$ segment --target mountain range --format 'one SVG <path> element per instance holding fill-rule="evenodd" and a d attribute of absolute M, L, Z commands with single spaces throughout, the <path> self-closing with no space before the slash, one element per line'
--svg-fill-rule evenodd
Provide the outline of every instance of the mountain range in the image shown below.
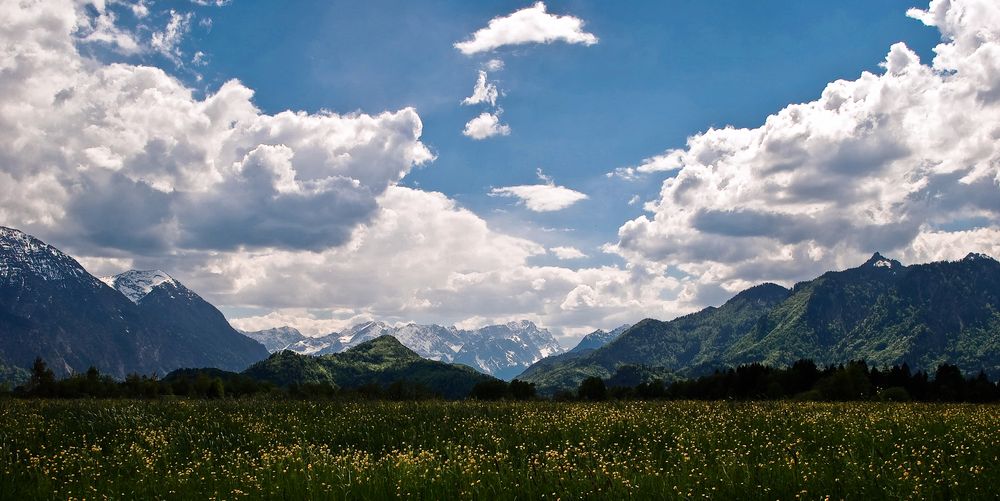
<path fill-rule="evenodd" d="M 325 372 L 336 385 L 386 383 L 392 378 L 418 377 L 441 392 L 452 392 L 436 377 L 454 376 L 469 385 L 468 370 L 503 379 L 518 378 L 536 384 L 542 393 L 574 388 L 588 376 L 628 385 L 645 379 L 697 376 L 718 368 L 758 362 L 780 367 L 805 357 L 825 366 L 859 359 L 882 366 L 906 363 L 913 369 L 931 371 L 940 363 L 953 363 L 968 374 L 983 371 L 991 378 L 1000 377 L 1000 263 L 988 255 L 970 254 L 961 260 L 907 266 L 877 253 L 859 267 L 830 272 L 787 288 L 768 282 L 740 292 L 725 303 L 668 321 L 648 319 L 607 332 L 594 331 L 566 352 L 548 331 L 526 320 L 474 329 L 412 324 L 392 326 L 382 322 L 367 322 L 321 337 L 308 337 L 289 327 L 242 334 L 231 327 L 220 311 L 165 272 L 132 270 L 100 280 L 87 272 L 78 262 L 58 249 L 15 229 L 0 227 L 0 379 L 23 379 L 35 356 L 44 358 L 58 376 L 81 372 L 92 366 L 119 379 L 130 373 L 162 374 L 181 368 L 211 367 L 240 372 L 253 364 L 253 373 L 285 385 L 289 367 L 299 367 L 303 381 Z"/>
<path fill-rule="evenodd" d="M 382 322 L 372 321 L 359 324 L 344 330 L 317 337 L 307 337 L 291 327 L 284 327 L 243 333 L 262 343 L 272 352 L 286 350 L 305 355 L 323 355 L 343 352 L 364 342 L 384 336 L 391 336 L 422 357 L 432 360 L 466 365 L 498 378 L 509 380 L 543 358 L 565 351 L 547 329 L 542 329 L 530 321 L 525 320 L 475 329 L 461 329 L 451 326 L 409 324 L 398 326 L 391 326 Z M 596 337 L 589 342 L 601 343 Z"/>
<path fill-rule="evenodd" d="M 35 357 L 42 356 L 57 375 L 81 372 L 93 365 L 102 372 L 120 378 L 130 373 L 163 374 L 181 367 L 215 367 L 232 370 L 241 370 L 268 355 L 264 346 L 239 334 L 216 308 L 164 273 L 157 271 L 132 271 L 101 280 L 88 273 L 77 261 L 55 248 L 18 230 L 0 226 L 0 365 L 29 368 Z"/>
<path fill-rule="evenodd" d="M 876 253 L 861 266 L 843 271 L 828 272 L 812 280 L 796 284 L 791 290 L 769 282 L 740 292 L 720 307 L 711 307 L 667 322 L 645 318 L 604 346 L 579 355 L 566 354 L 541 360 L 517 377 L 536 384 L 542 393 L 574 388 L 589 375 L 614 380 L 617 373 L 694 376 L 722 367 L 758 362 L 781 367 L 807 357 L 820 364 L 836 364 L 859 359 L 882 366 L 906 363 L 913 369 L 934 370 L 939 363 L 951 363 L 970 373 L 984 371 L 993 378 L 1000 376 L 1000 262 L 982 254 L 970 254 L 962 260 L 907 266 Z"/>

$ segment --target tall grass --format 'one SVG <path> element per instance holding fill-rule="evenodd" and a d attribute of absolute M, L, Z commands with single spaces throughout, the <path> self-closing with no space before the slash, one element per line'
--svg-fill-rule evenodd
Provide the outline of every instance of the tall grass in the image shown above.
<path fill-rule="evenodd" d="M 996 405 L 668 402 L 556 403 L 393 402 L 347 403 L 248 400 L 212 401 L 38 401 L 0 400 L 0 499 L 208 498 L 339 499 L 410 497 L 421 499 L 678 498 L 755 499 L 833 498 L 894 499 L 994 498 L 1000 487 L 1000 409 Z"/>

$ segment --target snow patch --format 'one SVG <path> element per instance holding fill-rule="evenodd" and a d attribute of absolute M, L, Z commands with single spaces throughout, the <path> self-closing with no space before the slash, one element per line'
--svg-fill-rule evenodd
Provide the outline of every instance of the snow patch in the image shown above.
<path fill-rule="evenodd" d="M 102 277 L 100 280 L 121 293 L 134 303 L 138 304 L 146 296 L 155 288 L 165 284 L 172 285 L 176 287 L 179 283 L 163 271 L 157 270 L 130 270 L 123 273 L 109 277 Z"/>

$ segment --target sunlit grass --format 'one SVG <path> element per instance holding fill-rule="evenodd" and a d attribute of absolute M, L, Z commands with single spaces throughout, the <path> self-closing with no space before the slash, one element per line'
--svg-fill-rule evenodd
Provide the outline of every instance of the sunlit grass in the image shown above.
<path fill-rule="evenodd" d="M 754 499 L 891 498 L 993 498 L 1000 482 L 1000 406 L 988 405 L 774 403 L 636 402 L 614 403 L 473 403 L 469 402 L 353 403 L 278 401 L 38 401 L 0 400 L 0 499 L 196 498 L 200 499 L 271 498 L 298 499 L 413 497 L 424 499 L 564 498 L 605 497 Z"/>

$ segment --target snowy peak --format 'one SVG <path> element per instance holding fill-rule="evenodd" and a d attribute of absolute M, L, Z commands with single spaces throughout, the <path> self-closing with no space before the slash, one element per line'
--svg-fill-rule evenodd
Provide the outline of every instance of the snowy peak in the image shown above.
<path fill-rule="evenodd" d="M 0 226 L 0 281 L 10 281 L 18 277 L 37 276 L 44 280 L 62 280 L 72 278 L 94 280 L 74 259 L 55 248 L 30 235 L 15 229 Z"/>
<path fill-rule="evenodd" d="M 862 268 L 868 268 L 892 270 L 903 268 L 902 264 L 898 261 L 889 259 L 877 252 L 862 265 Z"/>
<path fill-rule="evenodd" d="M 605 345 L 618 338 L 624 332 L 630 328 L 631 324 L 625 324 L 610 331 L 598 330 L 586 335 L 574 348 L 570 350 L 571 353 L 600 348 Z"/>
<path fill-rule="evenodd" d="M 256 331 L 241 331 L 244 335 L 261 343 L 271 352 L 281 351 L 293 344 L 302 341 L 307 338 L 296 329 L 289 326 L 283 326 L 264 330 Z"/>
<path fill-rule="evenodd" d="M 181 284 L 164 272 L 159 270 L 130 270 L 114 276 L 100 278 L 104 283 L 117 290 L 133 302 L 137 304 L 145 297 L 156 288 L 161 286 L 168 285 L 175 287 L 181 287 Z"/>
<path fill-rule="evenodd" d="M 963 261 L 969 262 L 984 261 L 997 261 L 987 254 L 971 252 L 963 258 Z"/>

